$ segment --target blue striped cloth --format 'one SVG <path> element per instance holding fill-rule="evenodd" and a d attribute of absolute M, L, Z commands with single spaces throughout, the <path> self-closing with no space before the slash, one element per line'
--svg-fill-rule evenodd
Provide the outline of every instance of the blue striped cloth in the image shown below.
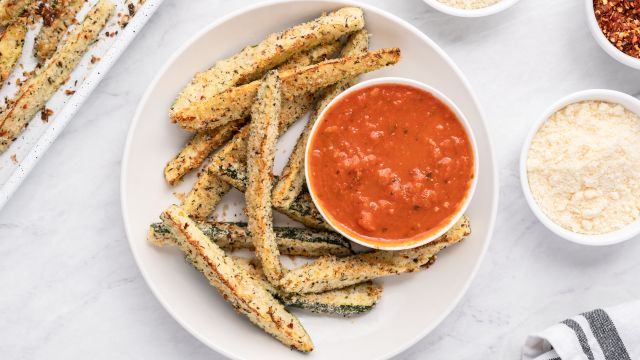
<path fill-rule="evenodd" d="M 584 313 L 569 319 L 528 337 L 523 348 L 522 360 L 640 360 L 640 300 L 606 309 L 598 309 Z"/>

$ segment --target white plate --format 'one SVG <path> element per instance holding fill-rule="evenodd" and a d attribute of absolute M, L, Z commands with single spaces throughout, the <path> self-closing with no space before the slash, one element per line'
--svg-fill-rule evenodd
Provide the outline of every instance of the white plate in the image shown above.
<path fill-rule="evenodd" d="M 156 249 L 145 240 L 148 227 L 168 205 L 177 201 L 171 192 L 188 190 L 194 178 L 190 176 L 177 189 L 169 187 L 164 181 L 162 173 L 166 161 L 173 157 L 189 136 L 169 121 L 167 112 L 175 96 L 197 71 L 204 70 L 217 60 L 232 55 L 246 45 L 257 43 L 268 34 L 318 16 L 321 12 L 337 8 L 347 3 L 340 1 L 278 1 L 265 3 L 231 14 L 198 34 L 170 60 L 149 88 L 140 104 L 129 133 L 123 159 L 121 184 L 123 217 L 131 248 L 142 273 L 155 295 L 170 314 L 193 335 L 218 352 L 233 358 L 254 359 L 321 359 L 334 358 L 363 359 L 388 358 L 408 348 L 434 329 L 450 312 L 463 296 L 477 270 L 490 241 L 496 215 L 498 195 L 498 180 L 491 144 L 479 105 L 465 78 L 442 50 L 422 33 L 402 20 L 380 10 L 364 5 L 367 27 L 372 35 L 371 48 L 400 47 L 403 53 L 401 62 L 394 66 L 368 75 L 364 78 L 395 76 L 411 78 L 432 85 L 448 95 L 466 115 L 475 133 L 481 165 L 476 193 L 468 211 L 472 221 L 473 235 L 458 246 L 446 250 L 428 271 L 384 279 L 385 292 L 379 305 L 369 314 L 350 319 L 319 316 L 296 311 L 315 344 L 314 352 L 306 356 L 290 350 L 235 313 L 201 275 L 187 264 L 177 249 Z M 236 191 L 226 197 L 220 209 L 226 219 L 235 220 L 242 218 L 242 196 Z M 299 123 L 279 141 L 276 171 L 281 169 L 303 124 Z"/>
<path fill-rule="evenodd" d="M 104 29 L 100 31 L 99 41 L 90 47 L 67 81 L 47 103 L 46 107 L 55 111 L 47 123 L 41 121 L 39 112 L 30 122 L 28 127 L 4 153 L 0 154 L 0 210 L 2 208 L 29 173 L 74 116 L 77 111 L 153 14 L 164 0 L 147 0 L 139 9 L 124 29 L 117 23 L 120 19 L 119 14 L 128 14 L 127 0 L 113 0 L 117 7 Z M 34 38 L 39 30 L 39 26 L 30 30 L 26 39 L 21 59 L 8 80 L 12 84 L 3 86 L 0 92 L 0 98 L 12 97 L 18 89 L 15 85 L 17 77 L 23 79 L 22 72 L 33 69 L 36 63 L 32 50 Z M 79 14 L 79 19 L 83 19 L 85 14 L 98 0 L 91 0 L 86 2 Z M 113 32 L 117 30 L 117 35 L 112 37 L 104 36 L 105 32 Z M 70 97 L 63 92 L 68 89 L 76 91 Z M 100 58 L 99 62 L 91 64 L 92 55 Z"/>

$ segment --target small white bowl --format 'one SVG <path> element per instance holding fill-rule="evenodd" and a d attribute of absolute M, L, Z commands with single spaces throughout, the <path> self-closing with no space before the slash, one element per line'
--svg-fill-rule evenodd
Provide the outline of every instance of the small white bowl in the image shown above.
<path fill-rule="evenodd" d="M 598 24 L 595 14 L 593 3 L 593 0 L 585 0 L 587 21 L 593 37 L 601 48 L 614 59 L 623 64 L 636 69 L 640 69 L 640 59 L 628 55 L 614 46 L 605 36 Z"/>
<path fill-rule="evenodd" d="M 437 0 L 423 0 L 424 2 L 440 12 L 453 16 L 470 18 L 475 17 L 482 17 L 492 15 L 503 11 L 509 8 L 518 2 L 520 0 L 503 0 L 493 5 L 484 8 L 474 9 L 461 9 L 447 5 Z"/>
<path fill-rule="evenodd" d="M 458 107 L 447 97 L 439 91 L 428 85 L 414 80 L 397 77 L 385 77 L 366 81 L 356 84 L 340 94 L 331 101 L 319 115 L 317 120 L 312 128 L 305 150 L 305 175 L 308 189 L 314 203 L 324 219 L 338 232 L 350 240 L 366 247 L 382 250 L 403 250 L 417 247 L 430 242 L 440 237 L 454 225 L 460 219 L 467 209 L 472 199 L 477 185 L 479 173 L 479 159 L 476 141 L 471 127 L 467 119 Z M 466 132 L 471 143 L 474 160 L 474 177 L 470 188 L 462 205 L 449 222 L 449 223 L 437 232 L 423 239 L 397 245 L 393 246 L 384 246 L 377 244 L 373 244 L 357 238 L 342 230 L 342 227 L 337 225 L 332 217 L 328 216 L 317 199 L 310 181 L 308 161 L 309 161 L 310 145 L 320 123 L 322 123 L 326 111 L 347 95 L 353 92 L 371 86 L 381 84 L 398 84 L 411 86 L 430 93 L 449 107 L 455 114 L 462 124 Z"/>
<path fill-rule="evenodd" d="M 631 239 L 640 233 L 640 219 L 614 232 L 598 235 L 591 235 L 576 233 L 562 227 L 550 219 L 542 210 L 534 198 L 529 185 L 527 167 L 528 152 L 534 137 L 542 125 L 556 112 L 571 104 L 584 101 L 604 101 L 621 105 L 630 111 L 640 115 L 640 100 L 621 92 L 602 89 L 591 89 L 577 92 L 562 98 L 545 111 L 536 121 L 530 131 L 523 146 L 520 158 L 520 176 L 521 184 L 527 203 L 535 215 L 547 228 L 560 237 L 578 244 L 594 246 L 602 246 L 616 244 Z"/>

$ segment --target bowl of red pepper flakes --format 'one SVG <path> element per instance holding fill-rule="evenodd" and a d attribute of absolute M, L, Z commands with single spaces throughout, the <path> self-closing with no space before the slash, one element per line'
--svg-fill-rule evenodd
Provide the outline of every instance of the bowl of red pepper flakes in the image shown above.
<path fill-rule="evenodd" d="M 633 68 L 640 69 L 640 0 L 586 0 L 587 19 L 594 37 L 600 46 L 612 57 L 622 63 Z"/>

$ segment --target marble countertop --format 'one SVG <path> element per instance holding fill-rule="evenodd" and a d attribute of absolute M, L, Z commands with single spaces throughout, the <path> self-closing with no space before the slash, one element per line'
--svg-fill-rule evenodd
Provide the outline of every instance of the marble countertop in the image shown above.
<path fill-rule="evenodd" d="M 141 359 L 218 359 L 218 355 L 190 335 L 164 311 L 145 284 L 129 250 L 121 219 L 119 185 L 120 165 L 127 129 L 141 95 L 161 66 L 182 43 L 213 20 L 256 1 L 244 0 L 166 0 L 18 191 L 0 213 L 0 329 L 0 353 L 4 359 Z M 597 46 L 586 25 L 583 1 L 524 0 L 506 12 L 488 18 L 460 19 L 440 14 L 419 0 L 367 1 L 409 21 L 441 45 L 466 74 L 484 107 L 493 137 L 500 173 L 500 205 L 494 239 L 473 285 L 456 309 L 436 330 L 397 358 L 408 359 L 517 359 L 524 336 L 581 311 L 639 298 L 640 239 L 604 249 L 581 247 L 557 238 L 536 220 L 526 204 L 519 186 L 518 165 L 519 150 L 531 123 L 549 105 L 563 95 L 586 88 L 609 88 L 640 96 L 640 73 L 615 62 Z"/>

